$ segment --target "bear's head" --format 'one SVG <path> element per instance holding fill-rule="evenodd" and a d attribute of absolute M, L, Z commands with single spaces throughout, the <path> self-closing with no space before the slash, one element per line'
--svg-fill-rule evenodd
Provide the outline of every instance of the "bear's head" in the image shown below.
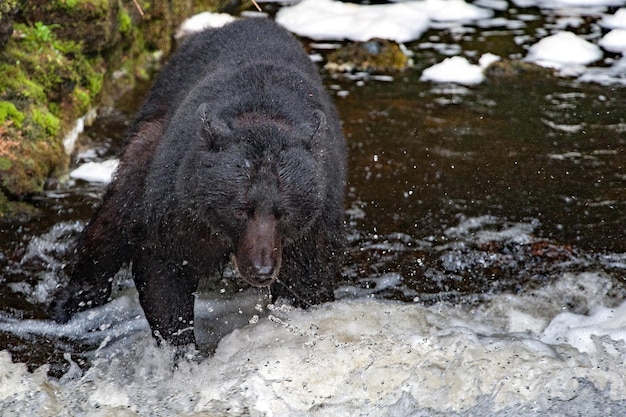
<path fill-rule="evenodd" d="M 326 118 L 321 110 L 312 110 L 307 122 L 299 123 L 274 115 L 261 112 L 246 112 L 230 116 L 218 115 L 201 105 L 199 109 L 201 123 L 197 133 L 197 143 L 192 152 L 185 158 L 177 181 L 187 199 L 187 210 L 191 210 L 195 221 L 203 223 L 209 232 L 229 241 L 232 247 L 232 260 L 240 277 L 253 286 L 268 286 L 276 280 L 281 267 L 283 248 L 305 238 L 323 211 L 327 178 L 322 167 L 325 150 Z"/>

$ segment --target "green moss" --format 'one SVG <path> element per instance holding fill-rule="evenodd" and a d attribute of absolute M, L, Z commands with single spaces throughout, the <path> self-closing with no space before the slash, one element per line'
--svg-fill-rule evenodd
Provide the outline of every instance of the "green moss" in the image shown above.
<path fill-rule="evenodd" d="M 138 0 L 145 15 L 141 18 L 132 1 L 108 0 L 0 0 L 0 14 L 6 10 L 3 6 L 20 4 L 20 19 L 13 26 L 14 31 L 0 54 L 0 195 L 12 199 L 41 191 L 47 178 L 62 173 L 67 167 L 68 158 L 63 149 L 62 136 L 79 116 L 83 115 L 96 104 L 111 104 L 128 86 L 132 86 L 138 78 L 149 78 L 149 68 L 159 60 L 152 54 L 157 49 L 167 54 L 172 46 L 172 31 L 182 19 L 190 14 L 192 7 L 211 8 L 213 4 L 227 4 L 228 0 L 205 0 L 161 1 Z M 127 76 L 114 78 L 109 75 L 124 68 Z M 105 98 L 102 91 L 106 83 Z"/>
<path fill-rule="evenodd" d="M 78 0 L 59 0 L 59 4 L 68 8 L 75 8 L 79 2 Z"/>
<path fill-rule="evenodd" d="M 13 10 L 18 6 L 18 0 L 3 0 L 0 4 L 0 19 L 5 13 L 9 13 Z"/>
<path fill-rule="evenodd" d="M 73 42 L 57 40 L 52 31 L 52 26 L 38 25 L 31 27 L 21 24 L 15 24 L 15 30 L 23 36 L 19 41 L 9 43 L 3 54 L 6 63 L 2 65 L 3 74 L 0 84 L 6 91 L 15 93 L 23 98 L 29 98 L 35 101 L 61 101 L 64 95 L 71 93 L 72 85 L 80 85 L 84 83 L 84 78 L 92 76 L 93 71 L 84 57 L 79 54 L 80 46 Z"/>
<path fill-rule="evenodd" d="M 103 84 L 104 78 L 104 73 L 97 72 L 92 70 L 91 73 L 86 75 L 86 85 L 90 98 L 94 98 L 101 92 Z"/>
<path fill-rule="evenodd" d="M 94 9 L 98 11 L 106 11 L 109 6 L 109 0 L 55 0 L 52 4 L 56 7 L 69 10 L 80 8 L 87 8 Z"/>
<path fill-rule="evenodd" d="M 13 165 L 12 160 L 7 157 L 0 157 L 0 171 L 7 171 L 11 169 Z"/>
<path fill-rule="evenodd" d="M 90 95 L 88 90 L 80 87 L 76 87 L 74 91 L 74 96 L 76 100 L 76 104 L 80 107 L 80 113 L 86 113 L 89 108 L 91 104 L 92 99 Z"/>
<path fill-rule="evenodd" d="M 28 76 L 27 71 L 19 60 L 12 65 L 8 63 L 0 64 L 0 98 L 7 99 L 13 101 L 46 101 L 46 96 L 44 87 L 33 80 Z"/>
<path fill-rule="evenodd" d="M 59 118 L 53 115 L 48 109 L 44 108 L 32 108 L 31 113 L 32 121 L 39 127 L 48 135 L 54 137 L 59 133 L 60 126 L 60 122 Z"/>
<path fill-rule="evenodd" d="M 15 34 L 0 54 L 0 155 L 1 189 L 6 195 L 19 196 L 40 192 L 47 178 L 64 170 L 68 163 L 62 144 L 63 127 L 69 127 L 73 120 L 88 111 L 101 89 L 104 67 L 100 63 L 102 58 L 89 60 L 82 52 L 80 44 L 58 39 L 55 33 L 57 25 L 47 25 L 39 22 L 33 25 L 15 24 Z"/>
<path fill-rule="evenodd" d="M 18 110 L 13 103 L 6 101 L 0 101 L 0 124 L 10 119 L 17 128 L 21 128 L 24 120 L 24 114 Z"/>
<path fill-rule="evenodd" d="M 118 14 L 118 30 L 123 34 L 129 33 L 133 27 L 132 19 L 129 13 L 124 7 L 120 7 Z"/>
<path fill-rule="evenodd" d="M 29 103 L 35 104 L 35 108 L 46 107 L 56 114 L 60 114 L 57 109 L 62 108 L 67 111 L 68 104 L 79 104 L 80 110 L 86 111 L 90 106 L 86 99 L 94 100 L 101 91 L 104 69 L 101 58 L 88 60 L 80 51 L 80 45 L 74 42 L 58 40 L 54 33 L 55 25 L 44 25 L 38 23 L 31 27 L 23 24 L 16 24 L 16 30 L 21 36 L 11 40 L 2 55 L 3 62 L 0 66 L 0 99 L 25 104 L 22 109 L 27 108 Z M 44 123 L 49 132 L 50 123 Z M 45 120 L 39 117 L 38 121 Z"/>
<path fill-rule="evenodd" d="M 27 40 L 34 43 L 49 43 L 56 39 L 53 30 L 60 27 L 58 24 L 46 25 L 42 22 L 35 22 L 33 28 L 27 32 L 26 37 Z"/>
<path fill-rule="evenodd" d="M 50 137 L 45 134 L 46 129 L 54 131 L 59 119 L 53 116 L 48 112 L 37 109 L 33 112 L 44 126 L 40 126 L 32 120 L 32 115 L 26 115 L 24 125 L 29 124 L 27 130 L 39 130 L 38 139 L 33 139 L 26 136 L 26 130 L 17 129 L 11 122 L 0 124 L 0 174 L 0 189 L 5 195 L 18 196 L 41 192 L 47 178 L 64 166 L 65 160 L 61 140 L 57 137 Z"/>

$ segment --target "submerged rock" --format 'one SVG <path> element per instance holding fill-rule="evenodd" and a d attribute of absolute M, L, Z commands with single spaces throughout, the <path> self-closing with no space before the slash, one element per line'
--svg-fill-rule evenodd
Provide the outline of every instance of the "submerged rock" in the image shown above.
<path fill-rule="evenodd" d="M 359 71 L 376 72 L 386 72 L 403 71 L 413 66 L 413 62 L 402 47 L 398 44 L 394 42 L 382 39 L 374 39 L 369 41 L 352 43 L 335 51 L 328 56 L 328 63 L 324 66 L 328 71 L 345 72 Z"/>
<path fill-rule="evenodd" d="M 493 81 L 523 78 L 527 78 L 533 81 L 540 79 L 544 79 L 553 78 L 555 75 L 554 70 L 549 68 L 543 67 L 534 63 L 511 59 L 504 59 L 491 63 L 485 70 L 485 74 L 489 80 Z"/>

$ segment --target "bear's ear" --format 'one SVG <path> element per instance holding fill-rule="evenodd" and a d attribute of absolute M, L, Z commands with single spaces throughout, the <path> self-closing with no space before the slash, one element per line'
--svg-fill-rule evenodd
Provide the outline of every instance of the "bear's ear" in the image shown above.
<path fill-rule="evenodd" d="M 210 149 L 215 150 L 219 149 L 219 142 L 230 135 L 232 130 L 223 118 L 211 111 L 208 103 L 201 103 L 197 110 L 197 114 L 201 122 L 199 130 L 199 134 L 206 142 Z"/>
<path fill-rule="evenodd" d="M 314 119 L 315 121 L 313 126 L 314 132 L 308 140 L 308 146 L 313 152 L 317 152 L 317 151 L 326 132 L 327 127 L 327 123 L 325 113 L 320 110 L 315 110 L 313 113 Z"/>

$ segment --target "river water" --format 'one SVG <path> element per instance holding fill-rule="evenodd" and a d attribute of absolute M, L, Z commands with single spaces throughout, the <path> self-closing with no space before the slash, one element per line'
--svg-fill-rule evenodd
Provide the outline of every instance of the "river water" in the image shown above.
<path fill-rule="evenodd" d="M 473 27 L 430 29 L 420 40 L 407 45 L 414 53 L 415 68 L 391 77 L 323 75 L 342 116 L 349 147 L 349 179 L 346 209 L 349 251 L 335 302 L 306 312 L 264 303 L 267 294 L 250 291 L 199 292 L 196 308 L 198 338 L 209 347 L 223 336 L 213 355 L 189 354 L 190 359 L 174 363 L 172 349 L 155 347 L 127 271 L 117 275 L 115 299 L 103 307 L 82 313 L 63 326 L 49 322 L 43 312 L 71 244 L 93 211 L 104 187 L 75 180 L 34 199 L 42 214 L 36 222 L 0 226 L 0 415 L 4 416 L 33 415 L 138 416 L 158 415 L 229 416 L 382 416 L 563 415 L 614 416 L 626 414 L 626 238 L 626 86 L 557 76 L 496 76 L 475 87 L 419 82 L 421 70 L 443 59 L 447 50 L 457 48 L 478 55 L 488 51 L 515 58 L 524 55 L 524 37 L 530 42 L 562 18 L 555 10 L 511 7 L 498 13 L 518 25 L 497 29 Z M 101 109 L 97 121 L 81 136 L 81 159 L 101 160 L 113 157 L 146 88 L 139 88 L 110 109 Z M 593 35 L 600 7 L 574 29 Z M 609 56 L 598 71 L 617 57 Z"/>

